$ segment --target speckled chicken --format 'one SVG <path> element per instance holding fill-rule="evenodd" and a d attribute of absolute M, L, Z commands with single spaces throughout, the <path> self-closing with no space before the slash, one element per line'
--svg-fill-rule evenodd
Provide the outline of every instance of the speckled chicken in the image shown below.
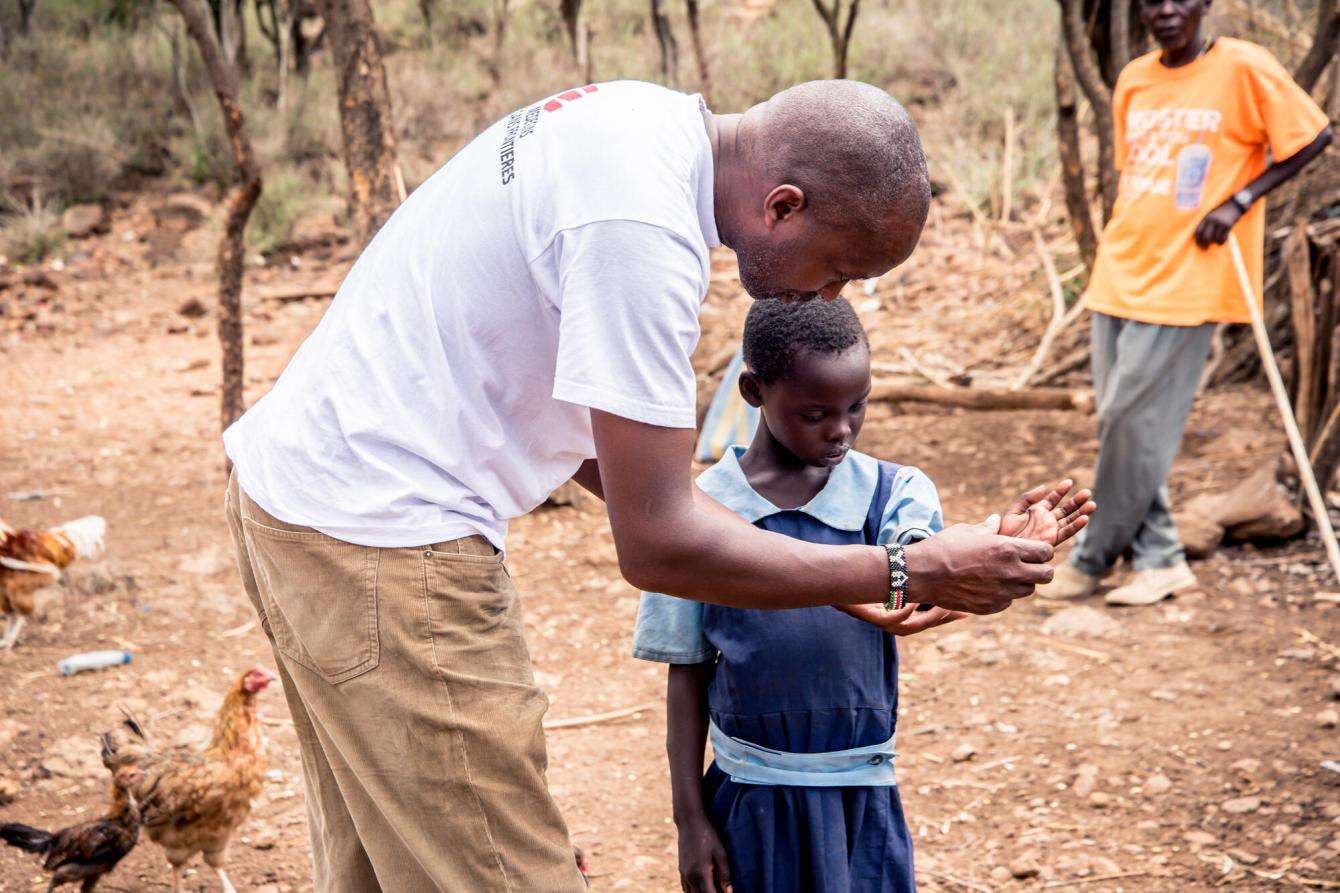
<path fill-rule="evenodd" d="M 14 644 L 27 618 L 34 610 L 34 592 L 59 580 L 63 570 L 77 558 L 94 558 L 101 552 L 106 528 L 106 520 L 97 516 L 87 516 L 44 531 L 17 530 L 0 519 L 0 613 L 4 613 L 5 629 L 0 638 L 0 650 L 10 649 Z"/>
<path fill-rule="evenodd" d="M 261 792 L 266 768 L 256 710 L 256 698 L 276 677 L 267 670 L 256 667 L 242 674 L 229 690 L 218 713 L 211 741 L 203 752 L 155 750 L 140 722 L 128 716 L 123 728 L 109 735 L 103 761 L 111 770 L 131 765 L 143 770 L 143 778 L 134 790 L 140 801 L 145 831 L 151 840 L 161 845 L 173 872 L 173 892 L 179 893 L 184 865 L 198 852 L 217 874 L 224 893 L 236 893 L 224 869 L 227 846 L 233 833 L 249 816 L 252 800 Z"/>
<path fill-rule="evenodd" d="M 133 791 L 143 780 L 143 773 L 135 767 L 125 767 L 114 772 L 111 808 L 104 817 L 52 832 L 17 823 L 0 824 L 0 840 L 22 850 L 44 856 L 43 869 L 51 875 L 48 893 L 65 884 L 79 882 L 81 893 L 89 893 L 134 847 L 138 840 L 141 815 Z"/>

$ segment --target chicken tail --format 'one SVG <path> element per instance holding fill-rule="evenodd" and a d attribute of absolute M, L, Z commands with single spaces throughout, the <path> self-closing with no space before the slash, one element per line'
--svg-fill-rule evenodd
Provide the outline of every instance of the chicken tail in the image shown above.
<path fill-rule="evenodd" d="M 103 550 L 106 527 L 106 519 L 95 515 L 89 515 L 71 521 L 50 530 L 51 534 L 64 538 L 71 545 L 75 557 L 83 559 L 96 558 Z"/>
<path fill-rule="evenodd" d="M 0 826 L 0 839 L 9 845 L 25 851 L 39 854 L 44 853 L 50 848 L 54 837 L 51 833 L 26 825 L 18 823 L 7 823 Z"/>

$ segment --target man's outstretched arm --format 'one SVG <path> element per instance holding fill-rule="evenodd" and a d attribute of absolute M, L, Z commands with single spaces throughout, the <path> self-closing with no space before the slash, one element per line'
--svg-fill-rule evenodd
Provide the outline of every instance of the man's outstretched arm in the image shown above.
<path fill-rule="evenodd" d="M 731 606 L 778 609 L 830 604 L 865 604 L 884 601 L 888 591 L 888 562 L 884 549 L 873 545 L 830 546 L 811 543 L 758 529 L 705 495 L 692 483 L 690 458 L 695 435 L 694 430 L 656 427 L 592 409 L 600 482 L 599 491 L 582 481 L 597 465 L 588 461 L 577 479 L 606 500 L 622 573 L 630 583 L 642 589 Z M 956 525 L 936 536 L 906 548 L 910 600 L 978 614 L 996 613 L 1051 579 L 1051 545 L 996 535 L 980 525 Z"/>

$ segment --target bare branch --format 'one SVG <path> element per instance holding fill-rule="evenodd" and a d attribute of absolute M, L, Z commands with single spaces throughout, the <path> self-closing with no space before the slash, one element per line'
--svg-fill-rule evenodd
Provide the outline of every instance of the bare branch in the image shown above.
<path fill-rule="evenodd" d="M 1109 219 L 1115 202 L 1117 181 L 1114 160 L 1112 98 L 1111 92 L 1103 79 L 1093 54 L 1087 28 L 1083 17 L 1082 0 L 1062 0 L 1062 34 L 1077 81 L 1094 111 L 1095 123 L 1099 144 L 1099 178 L 1105 221 Z"/>
<path fill-rule="evenodd" d="M 1335 57 L 1340 47 L 1340 11 L 1337 7 L 1336 0 L 1318 0 L 1317 9 L 1317 22 L 1312 46 L 1294 73 L 1294 78 L 1306 91 L 1310 92 L 1328 65 Z"/>

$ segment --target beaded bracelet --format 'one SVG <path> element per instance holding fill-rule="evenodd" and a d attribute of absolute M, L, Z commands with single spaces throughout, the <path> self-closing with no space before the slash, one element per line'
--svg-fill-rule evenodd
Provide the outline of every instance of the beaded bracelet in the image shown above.
<path fill-rule="evenodd" d="M 896 544 L 888 544 L 884 546 L 888 558 L 889 572 L 889 591 L 885 606 L 885 610 L 894 611 L 903 609 L 906 599 L 908 578 L 904 547 Z"/>

